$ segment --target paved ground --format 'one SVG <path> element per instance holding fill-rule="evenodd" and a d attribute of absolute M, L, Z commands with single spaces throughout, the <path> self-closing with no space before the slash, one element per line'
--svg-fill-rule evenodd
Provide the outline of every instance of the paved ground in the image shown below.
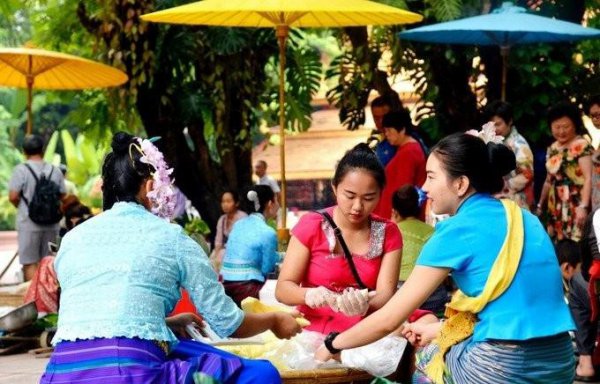
<path fill-rule="evenodd" d="M 0 384 L 31 384 L 38 383 L 41 375 L 43 373 L 48 361 L 48 358 L 36 358 L 32 355 L 26 353 L 7 356 L 0 356 Z"/>

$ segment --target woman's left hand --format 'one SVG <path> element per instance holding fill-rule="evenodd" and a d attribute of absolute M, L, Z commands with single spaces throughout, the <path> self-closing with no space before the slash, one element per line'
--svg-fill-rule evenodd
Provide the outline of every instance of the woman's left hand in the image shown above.
<path fill-rule="evenodd" d="M 588 212 L 587 208 L 580 206 L 578 206 L 575 211 L 575 223 L 578 228 L 583 229 L 585 222 L 587 218 Z"/>
<path fill-rule="evenodd" d="M 332 359 L 340 361 L 340 354 L 332 355 L 329 351 L 324 345 L 321 345 L 316 351 L 314 356 L 315 360 L 323 362 L 330 361 L 328 360 Z"/>
<path fill-rule="evenodd" d="M 194 324 L 201 328 L 203 323 L 203 318 L 191 312 L 179 314 L 166 318 L 166 323 L 169 328 L 180 338 L 185 339 L 189 339 L 190 337 L 185 329 L 188 324 Z"/>

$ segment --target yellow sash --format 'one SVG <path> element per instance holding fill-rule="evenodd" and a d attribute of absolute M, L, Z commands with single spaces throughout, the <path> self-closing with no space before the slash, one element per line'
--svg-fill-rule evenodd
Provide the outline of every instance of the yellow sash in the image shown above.
<path fill-rule="evenodd" d="M 464 340 L 473 334 L 474 326 L 477 320 L 477 314 L 490 302 L 501 296 L 510 285 L 516 273 L 522 254 L 524 238 L 523 220 L 522 213 L 518 205 L 511 200 L 500 200 L 505 208 L 508 227 L 506 237 L 499 253 L 493 265 L 483 290 L 478 297 L 469 297 L 459 290 L 454 294 L 446 310 L 447 321 L 444 322 L 439 335 L 434 341 L 438 346 L 438 350 L 426 368 L 426 374 L 436 384 L 444 384 L 443 378 L 445 367 L 444 357 L 447 351 L 454 345 Z"/>

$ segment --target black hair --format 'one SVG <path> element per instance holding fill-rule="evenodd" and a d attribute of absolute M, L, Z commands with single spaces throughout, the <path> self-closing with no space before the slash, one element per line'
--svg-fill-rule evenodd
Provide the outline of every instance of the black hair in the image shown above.
<path fill-rule="evenodd" d="M 578 243 L 570 239 L 564 239 L 559 241 L 555 245 L 555 249 L 558 260 L 559 265 L 567 263 L 574 268 L 581 262 L 580 248 Z"/>
<path fill-rule="evenodd" d="M 391 90 L 379 96 L 372 100 L 371 104 L 371 108 L 376 107 L 389 107 L 391 112 L 392 111 L 400 110 L 403 106 L 402 102 L 397 92 Z"/>
<path fill-rule="evenodd" d="M 490 142 L 486 144 L 483 140 L 476 136 L 463 133 L 455 133 L 444 138 L 432 149 L 431 153 L 436 155 L 442 163 L 447 174 L 452 180 L 465 175 L 469 180 L 470 184 L 477 192 L 494 194 L 502 190 L 504 185 L 503 176 L 515 169 L 516 165 L 515 155 L 507 146 Z"/>
<path fill-rule="evenodd" d="M 270 186 L 266 185 L 255 185 L 250 187 L 244 195 L 242 201 L 242 208 L 245 212 L 249 214 L 254 213 L 264 213 L 268 202 L 273 201 L 275 197 L 275 194 Z M 250 197 L 255 194 L 259 203 L 258 209 L 256 209 L 255 200 Z"/>
<path fill-rule="evenodd" d="M 485 107 L 484 112 L 484 116 L 487 121 L 489 121 L 495 116 L 501 117 L 508 126 L 513 120 L 513 109 L 511 104 L 498 100 L 497 100 L 490 103 Z"/>
<path fill-rule="evenodd" d="M 386 113 L 383 117 L 382 124 L 384 128 L 393 128 L 397 131 L 407 130 L 405 134 L 412 135 L 413 131 L 413 126 L 409 111 L 404 108 L 399 109 L 401 110 Z"/>
<path fill-rule="evenodd" d="M 90 209 L 86 206 L 82 204 L 74 204 L 65 210 L 65 222 L 67 230 L 69 230 L 83 222 L 89 218 L 93 216 Z M 80 218 L 74 224 L 71 220 L 75 218 Z"/>
<path fill-rule="evenodd" d="M 137 197 L 140 187 L 145 180 L 150 177 L 153 170 L 152 166 L 140 161 L 142 154 L 137 148 L 138 145 L 137 138 L 124 132 L 118 132 L 113 137 L 111 145 L 112 151 L 105 158 L 102 170 L 102 175 L 103 209 L 108 210 L 117 202 L 138 202 Z"/>
<path fill-rule="evenodd" d="M 232 189 L 225 189 L 221 195 L 221 199 L 227 193 L 231 194 L 232 197 L 235 203 L 239 203 L 240 197 L 238 193 Z"/>
<path fill-rule="evenodd" d="M 371 148 L 365 143 L 360 143 L 348 151 L 344 155 L 337 165 L 334 176 L 332 180 L 332 184 L 335 188 L 349 172 L 355 170 L 362 170 L 366 171 L 372 175 L 377 183 L 380 189 L 383 190 L 385 183 L 385 173 L 384 169 Z"/>
<path fill-rule="evenodd" d="M 398 214 L 404 218 L 414 217 L 418 216 L 420 212 L 420 208 L 418 203 L 419 197 L 418 193 L 413 185 L 409 184 L 405 184 L 393 193 L 392 198 L 392 206 L 394 210 L 398 212 Z"/>
<path fill-rule="evenodd" d="M 556 104 L 548 109 L 547 116 L 547 122 L 549 127 L 555 121 L 561 118 L 566 117 L 570 119 L 573 123 L 575 127 L 575 132 L 579 135 L 583 135 L 587 133 L 587 132 L 584 126 L 581 114 L 578 108 L 574 104 L 566 102 Z"/>
<path fill-rule="evenodd" d="M 22 147 L 24 152 L 27 156 L 38 155 L 42 155 L 44 147 L 44 141 L 42 137 L 36 134 L 31 134 L 26 136 L 25 136 Z"/>
<path fill-rule="evenodd" d="M 600 106 L 600 94 L 596 94 L 598 95 L 594 95 L 589 98 L 587 103 L 586 112 L 589 113 L 592 106 L 596 105 Z"/>

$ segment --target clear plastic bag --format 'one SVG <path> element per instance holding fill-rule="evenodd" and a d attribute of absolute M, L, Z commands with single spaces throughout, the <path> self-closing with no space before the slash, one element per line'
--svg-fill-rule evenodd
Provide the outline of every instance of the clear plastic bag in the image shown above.
<path fill-rule="evenodd" d="M 407 343 L 406 339 L 395 336 L 387 336 L 375 342 L 361 347 L 341 351 L 341 360 L 343 365 L 349 367 L 366 371 L 374 376 L 383 377 L 390 375 L 395 372 L 406 347 Z"/>

